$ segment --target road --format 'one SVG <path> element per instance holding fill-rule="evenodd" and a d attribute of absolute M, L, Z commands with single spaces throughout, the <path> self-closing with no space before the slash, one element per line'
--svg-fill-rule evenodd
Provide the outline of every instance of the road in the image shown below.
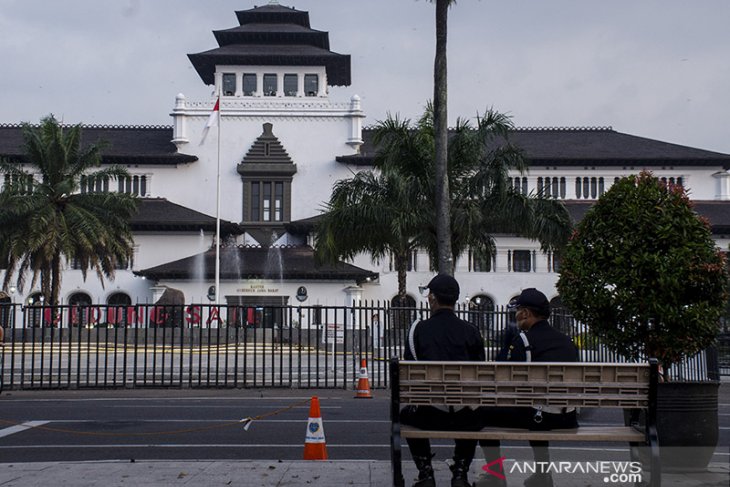
<path fill-rule="evenodd" d="M 389 456 L 388 391 L 375 389 L 373 399 L 354 399 L 352 391 L 334 390 L 274 389 L 185 390 L 136 389 L 132 390 L 37 391 L 4 392 L 0 398 L 0 462 L 26 462 L 86 460 L 177 459 L 241 459 L 294 460 L 301 459 L 309 409 L 308 400 L 313 394 L 319 396 L 329 458 L 334 459 L 358 459 L 387 460 Z M 555 447 L 554 459 L 580 454 L 609 459 L 627 455 L 626 445 L 571 445 Z M 713 461 L 728 462 L 730 441 L 730 382 L 721 387 L 720 408 L 720 445 Z M 621 423 L 620 411 L 592 411 L 580 418 L 582 424 Z M 436 443 L 439 458 L 450 457 L 450 442 Z M 529 452 L 527 445 L 517 443 L 505 445 L 516 455 Z M 266 417 L 254 421 L 246 431 L 240 419 L 259 416 Z"/>

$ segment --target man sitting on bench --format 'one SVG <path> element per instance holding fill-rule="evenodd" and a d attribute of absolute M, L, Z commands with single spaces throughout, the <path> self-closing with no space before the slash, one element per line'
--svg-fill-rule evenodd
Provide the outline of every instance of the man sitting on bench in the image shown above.
<path fill-rule="evenodd" d="M 533 287 L 523 290 L 519 296 L 511 301 L 508 307 L 516 311 L 516 319 L 519 332 L 500 354 L 499 360 L 522 362 L 577 362 L 579 358 L 577 350 L 571 339 L 551 326 L 547 320 L 550 315 L 550 305 L 545 295 Z M 482 407 L 477 410 L 483 428 L 491 426 L 522 428 L 534 430 L 570 429 L 578 427 L 575 408 L 559 408 L 546 406 L 541 408 L 519 407 Z M 480 440 L 480 444 L 488 463 L 501 457 L 499 440 Z M 525 481 L 525 487 L 553 487 L 552 474 L 536 472 Z M 530 441 L 536 462 L 549 462 L 548 441 Z M 502 487 L 506 485 L 506 481 L 490 474 L 481 474 L 474 487 Z"/>
<path fill-rule="evenodd" d="M 428 299 L 432 313 L 430 318 L 413 324 L 409 331 L 407 347 L 404 354 L 405 360 L 460 361 L 485 361 L 484 342 L 478 329 L 472 324 L 458 318 L 453 310 L 460 293 L 458 282 L 451 276 L 444 274 L 439 274 L 432 279 L 428 285 Z M 440 408 L 431 406 L 404 407 L 400 414 L 401 423 L 424 429 L 442 428 L 446 430 L 477 430 L 479 422 L 475 411 L 468 407 L 455 410 L 453 407 Z M 429 440 L 408 438 L 407 442 L 418 471 L 418 478 L 412 487 L 435 487 L 434 473 L 431 462 L 432 454 Z M 468 480 L 468 472 L 477 445 L 477 440 L 455 440 L 454 463 L 451 468 L 453 476 L 451 483 L 451 487 L 470 487 Z"/>

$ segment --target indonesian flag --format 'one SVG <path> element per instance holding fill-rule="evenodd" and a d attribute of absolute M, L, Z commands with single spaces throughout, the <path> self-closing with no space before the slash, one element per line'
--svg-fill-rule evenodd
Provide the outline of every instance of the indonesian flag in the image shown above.
<path fill-rule="evenodd" d="M 203 144 L 211 127 L 217 126 L 219 122 L 220 106 L 220 97 L 218 97 L 216 101 L 215 105 L 203 130 L 202 138 L 200 144 L 201 145 Z"/>

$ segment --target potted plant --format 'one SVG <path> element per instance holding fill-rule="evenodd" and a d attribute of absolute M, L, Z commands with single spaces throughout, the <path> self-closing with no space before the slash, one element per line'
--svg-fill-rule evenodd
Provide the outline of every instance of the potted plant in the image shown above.
<path fill-rule="evenodd" d="M 663 382 L 658 390 L 658 428 L 663 460 L 679 468 L 705 467 L 718 442 L 717 399 L 718 382 L 710 380 L 690 382 L 671 380 L 671 367 L 711 346 L 719 333 L 720 319 L 727 301 L 728 274 L 724 252 L 717 248 L 712 238 L 709 222 L 695 213 L 683 186 L 662 183 L 648 171 L 617 181 L 587 213 L 574 232 L 564 253 L 557 287 L 564 305 L 601 340 L 602 345 L 629 360 L 642 360 L 654 356 L 661 362 Z M 690 451 L 670 447 L 695 447 Z"/>

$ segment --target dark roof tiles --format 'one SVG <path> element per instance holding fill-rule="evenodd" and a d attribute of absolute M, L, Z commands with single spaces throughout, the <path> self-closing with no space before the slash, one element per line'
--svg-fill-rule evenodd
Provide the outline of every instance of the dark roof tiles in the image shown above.
<path fill-rule="evenodd" d="M 510 133 L 510 141 L 523 150 L 531 166 L 622 166 L 639 168 L 662 166 L 705 166 L 730 168 L 730 155 L 680 145 L 622 133 L 609 128 L 583 129 L 529 129 L 517 128 Z M 360 154 L 336 157 L 338 162 L 356 165 L 372 165 L 377 149 L 373 143 L 374 129 L 364 129 L 363 134 L 364 143 L 360 149 Z"/>
<path fill-rule="evenodd" d="M 336 264 L 317 264 L 312 247 L 236 247 L 221 248 L 221 279 L 269 279 L 302 280 L 353 280 L 359 282 L 377 278 L 378 274 L 352 265 L 340 262 Z M 188 279 L 194 275 L 196 267 L 202 259 L 197 255 L 136 272 L 136 274 L 157 280 L 164 279 Z M 210 250 L 202 254 L 206 279 L 214 278 L 215 260 L 215 250 Z M 268 263 L 272 253 L 281 258 L 281 276 L 278 270 L 269 269 Z"/>
<path fill-rule="evenodd" d="M 172 142 L 172 127 L 146 126 L 82 126 L 82 145 L 102 143 L 102 163 L 109 164 L 130 164 L 171 165 L 188 163 L 197 161 L 197 157 L 180 153 Z M 21 125 L 15 125 L 0 125 L 0 157 L 6 157 L 12 160 L 24 160 L 24 142 Z"/>

